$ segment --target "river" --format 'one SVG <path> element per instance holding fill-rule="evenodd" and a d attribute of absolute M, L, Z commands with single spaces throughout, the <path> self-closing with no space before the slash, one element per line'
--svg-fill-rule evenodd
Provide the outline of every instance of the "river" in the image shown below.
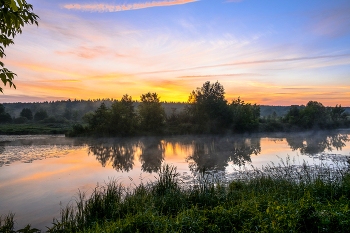
<path fill-rule="evenodd" d="M 301 164 L 305 161 L 309 164 L 327 163 L 332 164 L 346 160 L 350 154 L 350 130 L 339 130 L 338 131 L 270 134 L 262 134 L 227 136 L 184 136 L 162 137 L 108 138 L 89 139 L 77 138 L 67 138 L 62 135 L 50 135 L 0 136 L 0 215 L 4 215 L 10 212 L 15 213 L 16 229 L 23 227 L 29 223 L 34 227 L 45 230 L 45 226 L 50 226 L 54 217 L 59 217 L 60 209 L 70 203 L 74 202 L 78 190 L 89 193 L 98 185 L 102 185 L 110 179 L 117 179 L 125 185 L 133 187 L 141 182 L 153 181 L 157 171 L 164 164 L 174 165 L 183 177 L 192 176 L 203 169 L 229 173 L 236 169 L 249 168 L 253 166 L 258 168 L 271 163 L 277 164 L 289 156 L 292 163 Z"/>

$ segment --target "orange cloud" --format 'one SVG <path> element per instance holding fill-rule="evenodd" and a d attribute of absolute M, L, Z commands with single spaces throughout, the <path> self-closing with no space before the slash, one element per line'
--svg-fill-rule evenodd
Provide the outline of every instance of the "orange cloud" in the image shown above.
<path fill-rule="evenodd" d="M 14 61 L 8 61 L 8 63 L 13 65 L 29 69 L 36 72 L 43 73 L 54 73 L 62 75 L 67 76 L 78 78 L 81 78 L 85 76 L 75 73 L 69 72 L 51 68 L 44 65 L 38 64 L 33 64 L 20 62 Z"/>
<path fill-rule="evenodd" d="M 126 55 L 122 55 L 117 53 L 112 52 L 108 47 L 102 46 L 89 47 L 83 46 L 81 46 L 71 51 L 55 51 L 56 54 L 63 55 L 75 55 L 82 58 L 88 59 L 92 59 L 105 56 L 110 55 L 114 57 L 127 57 Z"/>
<path fill-rule="evenodd" d="M 119 5 L 99 4 L 95 4 L 91 5 L 87 4 L 83 5 L 77 4 L 70 4 L 64 5 L 64 8 L 68 9 L 72 9 L 85 11 L 96 12 L 115 12 L 120 11 L 133 10 L 147 8 L 152 7 L 167 6 L 183 4 L 199 1 L 201 0 L 173 0 L 169 1 L 165 0 L 167 1 L 163 1 L 155 2 L 157 1 L 141 3 L 137 3 L 125 5 Z"/>
<path fill-rule="evenodd" d="M 239 73 L 235 74 L 221 74 L 205 75 L 192 75 L 177 77 L 178 78 L 208 78 L 223 77 L 242 76 L 246 77 L 247 76 L 262 76 L 262 74 L 248 73 Z"/>
<path fill-rule="evenodd" d="M 40 82 L 49 82 L 62 83 L 60 82 L 66 83 L 66 82 L 70 83 L 73 82 L 71 83 L 78 82 L 83 82 L 79 80 L 48 80 L 46 81 L 37 81 Z"/>

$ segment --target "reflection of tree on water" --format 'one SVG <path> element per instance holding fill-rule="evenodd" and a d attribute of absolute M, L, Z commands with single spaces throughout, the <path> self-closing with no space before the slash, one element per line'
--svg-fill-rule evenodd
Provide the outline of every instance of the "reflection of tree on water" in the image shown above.
<path fill-rule="evenodd" d="M 89 154 L 92 153 L 95 155 L 97 160 L 101 163 L 103 167 L 107 164 L 111 163 L 114 169 L 118 171 L 127 171 L 127 172 L 133 169 L 134 161 L 134 144 L 121 143 L 109 144 L 105 144 L 101 143 L 103 144 L 90 146 L 89 150 Z"/>
<path fill-rule="evenodd" d="M 340 150 L 346 145 L 345 143 L 349 141 L 348 135 L 343 135 L 339 133 L 329 133 L 327 134 L 317 134 L 304 136 L 300 135 L 289 137 L 286 138 L 287 142 L 293 151 L 299 149 L 301 154 L 307 154 L 312 155 L 324 152 L 325 150 L 332 151 L 333 149 Z"/>
<path fill-rule="evenodd" d="M 200 171 L 204 169 L 209 170 L 224 170 L 228 166 L 228 162 L 234 162 L 232 163 L 240 166 L 245 165 L 246 162 L 251 162 L 251 155 L 253 154 L 258 155 L 261 151 L 260 138 L 254 138 L 250 139 L 242 138 L 213 138 L 206 140 L 198 140 L 191 142 L 194 146 L 193 154 L 187 157 L 185 161 L 189 162 L 189 166 L 192 171 Z"/>
<path fill-rule="evenodd" d="M 5 148 L 5 144 L 2 142 L 0 142 L 0 156 L 3 152 L 4 154 Z M 2 167 L 5 163 L 1 157 L 0 158 L 0 167 Z"/>
<path fill-rule="evenodd" d="M 93 143 L 93 145 L 89 147 L 89 152 L 95 155 L 97 160 L 101 163 L 103 167 L 108 164 L 112 164 L 113 168 L 118 171 L 129 171 L 133 169 L 134 164 L 135 154 L 138 147 L 141 150 L 140 161 L 142 164 L 142 171 L 147 172 L 157 172 L 161 166 L 164 159 L 164 146 L 160 140 L 153 139 L 155 140 L 146 140 L 126 142 L 114 141 L 107 143 Z"/>
<path fill-rule="evenodd" d="M 150 141 L 147 140 L 142 143 L 141 147 L 142 153 L 140 156 L 140 160 L 142 164 L 142 171 L 147 172 L 156 172 L 159 170 L 164 159 L 164 153 L 165 149 L 164 146 L 160 140 Z"/>
<path fill-rule="evenodd" d="M 0 142 L 0 154 L 2 154 L 5 150 L 5 144 L 2 142 Z"/>

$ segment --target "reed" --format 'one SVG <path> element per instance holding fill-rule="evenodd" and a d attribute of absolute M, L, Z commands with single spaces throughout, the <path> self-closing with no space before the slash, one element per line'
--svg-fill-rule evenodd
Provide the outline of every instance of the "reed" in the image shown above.
<path fill-rule="evenodd" d="M 274 164 L 258 169 L 241 170 L 230 176 L 218 177 L 213 173 L 204 170 L 190 182 L 184 182 L 174 166 L 165 166 L 159 171 L 156 181 L 152 183 L 142 183 L 133 189 L 128 189 L 114 180 L 102 187 L 97 187 L 89 199 L 81 192 L 76 203 L 62 210 L 60 219 L 55 221 L 49 232 L 218 232 L 346 232 L 350 226 L 350 182 L 349 163 L 346 162 L 337 166 L 330 166 L 323 164 L 310 166 L 305 163 L 299 166 L 294 166 L 288 159 L 278 164 Z"/>

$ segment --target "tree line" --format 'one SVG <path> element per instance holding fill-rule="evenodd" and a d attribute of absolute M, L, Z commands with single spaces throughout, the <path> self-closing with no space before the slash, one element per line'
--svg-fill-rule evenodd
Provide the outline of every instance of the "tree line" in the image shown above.
<path fill-rule="evenodd" d="M 133 100 L 131 96 L 126 94 L 120 100 L 112 99 L 55 101 L 39 103 L 16 103 L 0 105 L 0 123 L 32 124 L 51 123 L 61 123 L 71 125 L 72 130 L 66 135 L 75 136 L 91 135 L 112 136 L 157 135 L 165 134 L 169 135 L 178 134 L 242 133 L 247 132 L 283 132 L 313 129 L 331 129 L 350 126 L 349 115 L 341 105 L 334 107 L 325 107 L 322 103 L 315 101 L 309 101 L 306 106 L 300 106 L 294 105 L 289 107 L 283 106 L 263 106 L 247 103 L 239 98 L 232 101 L 226 100 L 224 87 L 218 82 L 213 83 L 205 82 L 202 87 L 198 87 L 190 93 L 187 103 L 161 103 L 159 94 L 149 92 L 141 95 L 139 100 Z M 271 114 L 261 116 L 261 108 L 266 112 Z"/>
<path fill-rule="evenodd" d="M 83 117 L 85 124 L 76 124 L 68 135 L 72 136 L 87 135 L 118 136 L 171 134 L 233 133 L 277 131 L 294 131 L 312 129 L 331 129 L 350 126 L 350 122 L 344 108 L 340 105 L 335 107 L 325 107 L 323 104 L 316 101 L 309 101 L 306 106 L 291 106 L 286 115 L 282 117 L 278 117 L 276 113 L 265 117 L 260 117 L 260 105 L 247 103 L 239 98 L 230 102 L 225 99 L 225 91 L 223 86 L 219 82 L 211 83 L 209 81 L 204 83 L 202 87 L 197 88 L 190 93 L 187 106 L 183 110 L 178 112 L 175 107 L 170 115 L 165 114 L 164 108 L 161 103 L 158 94 L 149 92 L 140 96 L 140 104 L 135 108 L 131 96 L 126 95 L 119 101 L 114 101 L 109 108 L 103 102 L 96 111 L 85 114 Z"/>

